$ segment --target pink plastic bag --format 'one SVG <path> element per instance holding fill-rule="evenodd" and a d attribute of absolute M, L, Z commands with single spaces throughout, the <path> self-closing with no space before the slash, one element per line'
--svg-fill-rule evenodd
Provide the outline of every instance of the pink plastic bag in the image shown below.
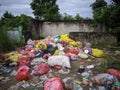
<path fill-rule="evenodd" d="M 34 73 L 34 75 L 42 75 L 47 73 L 50 69 L 48 64 L 44 63 L 43 63 L 39 65 L 35 68 Z"/>
<path fill-rule="evenodd" d="M 56 77 L 52 78 L 48 80 L 47 79 L 44 83 L 44 90 L 64 90 L 64 84 L 62 80 L 59 78 Z"/>

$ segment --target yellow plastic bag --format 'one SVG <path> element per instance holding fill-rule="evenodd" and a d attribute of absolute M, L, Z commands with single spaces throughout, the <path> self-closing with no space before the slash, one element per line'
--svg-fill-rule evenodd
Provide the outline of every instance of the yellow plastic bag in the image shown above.
<path fill-rule="evenodd" d="M 22 56 L 22 54 L 17 53 L 13 55 L 8 58 L 13 62 L 18 62 L 18 57 Z"/>
<path fill-rule="evenodd" d="M 60 41 L 64 40 L 65 42 L 66 40 L 67 45 L 71 40 L 67 34 L 62 34 L 60 37 Z"/>
<path fill-rule="evenodd" d="M 41 41 L 36 44 L 36 48 L 40 48 L 40 46 L 41 45 L 44 47 L 40 49 L 44 49 L 43 50 L 47 49 L 47 44 L 46 46 L 45 42 Z"/>
<path fill-rule="evenodd" d="M 76 47 L 80 44 L 79 43 L 75 41 L 71 40 L 73 41 L 69 42 L 68 46 L 69 45 Z"/>
<path fill-rule="evenodd" d="M 53 55 L 54 55 L 54 56 L 59 54 L 60 52 L 60 50 L 56 50 Z"/>
<path fill-rule="evenodd" d="M 64 42 L 65 40 L 67 44 L 71 46 L 78 46 L 78 42 L 75 41 L 69 38 L 70 37 L 66 34 L 62 34 L 60 37 L 60 41 L 64 40 Z"/>
<path fill-rule="evenodd" d="M 102 50 L 98 49 L 92 49 L 92 55 L 95 57 L 103 57 L 105 54 Z"/>

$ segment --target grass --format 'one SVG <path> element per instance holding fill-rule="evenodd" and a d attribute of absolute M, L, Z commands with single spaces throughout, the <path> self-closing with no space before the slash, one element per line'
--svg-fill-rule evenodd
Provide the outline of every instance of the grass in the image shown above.
<path fill-rule="evenodd" d="M 106 56 L 108 55 L 104 56 L 104 59 L 101 64 L 97 69 L 98 69 L 102 72 L 106 72 L 105 71 L 110 68 L 114 68 L 120 70 L 120 66 L 117 59 L 116 58 L 112 56 Z"/>

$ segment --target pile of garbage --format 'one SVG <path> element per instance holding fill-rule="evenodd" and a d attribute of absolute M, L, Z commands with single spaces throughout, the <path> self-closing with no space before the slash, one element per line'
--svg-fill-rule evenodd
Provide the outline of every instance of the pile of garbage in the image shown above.
<path fill-rule="evenodd" d="M 29 39 L 26 46 L 22 48 L 12 52 L 8 53 L 2 55 L 2 61 L 0 64 L 0 75 L 2 75 L 6 73 L 10 73 L 10 76 L 15 76 L 18 81 L 21 81 L 18 83 L 10 87 L 9 90 L 13 90 L 13 89 L 17 90 L 18 87 L 15 86 L 21 86 L 24 88 L 32 86 L 33 87 L 42 87 L 46 90 L 64 90 L 65 88 L 68 90 L 82 90 L 81 83 L 85 85 L 91 86 L 90 90 L 98 90 L 94 88 L 92 88 L 94 84 L 97 85 L 102 86 L 98 88 L 104 88 L 102 89 L 97 89 L 100 90 L 108 90 L 113 88 L 116 90 L 120 90 L 120 71 L 115 69 L 110 69 L 105 73 L 100 74 L 93 76 L 92 71 L 91 69 L 94 68 L 94 65 L 90 65 L 86 67 L 82 66 L 83 65 L 79 66 L 78 72 L 76 72 L 81 78 L 82 76 L 82 83 L 78 80 L 73 80 L 75 79 L 71 77 L 63 78 L 65 79 L 58 77 L 54 77 L 52 69 L 56 69 L 60 74 L 69 74 L 72 67 L 71 68 L 71 63 L 80 59 L 86 59 L 91 56 L 98 58 L 104 57 L 105 55 L 104 51 L 96 48 L 92 48 L 90 43 L 84 43 L 70 39 L 68 35 L 67 34 L 63 34 L 55 36 L 49 37 L 51 36 L 44 38 L 46 39 L 38 40 L 33 40 Z M 11 78 L 5 78 L 1 76 L 0 81 L 8 80 Z M 13 70 L 13 71 L 9 68 L 7 67 L 16 67 L 17 70 Z M 36 82 L 28 82 L 29 80 L 34 81 Z"/>

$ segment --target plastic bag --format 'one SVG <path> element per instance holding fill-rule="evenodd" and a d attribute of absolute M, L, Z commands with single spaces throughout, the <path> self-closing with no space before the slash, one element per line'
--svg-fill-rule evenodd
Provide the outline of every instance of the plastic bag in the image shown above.
<path fill-rule="evenodd" d="M 95 76 L 94 76 L 91 78 L 92 82 L 100 85 L 109 84 L 107 83 L 112 84 L 114 81 L 114 79 L 112 75 L 105 73 L 101 73 L 103 74 L 99 74 Z"/>
<path fill-rule="evenodd" d="M 56 77 L 49 79 L 44 82 L 44 90 L 64 90 L 64 84 L 62 80 L 59 78 Z"/>
<path fill-rule="evenodd" d="M 25 66 L 21 66 L 18 70 L 16 76 L 17 80 L 23 81 L 21 80 L 26 80 L 26 81 L 30 79 L 29 67 Z"/>
<path fill-rule="evenodd" d="M 105 55 L 103 51 L 99 49 L 92 49 L 92 55 L 96 57 L 103 57 Z"/>
<path fill-rule="evenodd" d="M 18 57 L 22 56 L 22 54 L 17 53 L 13 55 L 8 58 L 13 62 L 18 62 Z"/>
<path fill-rule="evenodd" d="M 43 52 L 47 54 L 48 53 L 50 53 L 52 56 L 57 49 L 58 49 L 57 46 L 51 46 L 49 47 Z"/>
<path fill-rule="evenodd" d="M 24 66 L 22 65 L 30 66 L 30 58 L 26 56 L 22 56 L 18 58 L 19 67 L 20 66 Z"/>
<path fill-rule="evenodd" d="M 78 55 L 79 51 L 75 48 L 71 47 L 70 49 L 69 47 L 69 51 L 71 54 L 75 54 Z"/>
<path fill-rule="evenodd" d="M 70 59 L 66 56 L 59 55 L 57 56 L 50 56 L 48 59 L 48 63 L 50 66 L 59 65 L 63 67 L 66 67 L 71 68 L 70 63 Z"/>
<path fill-rule="evenodd" d="M 39 49 L 43 50 L 47 49 L 47 44 L 46 46 L 45 42 L 41 41 L 36 44 L 36 48 L 41 48 Z"/>
<path fill-rule="evenodd" d="M 39 65 L 35 68 L 34 73 L 34 75 L 42 75 L 47 73 L 50 69 L 48 64 L 44 63 L 43 63 Z"/>
<path fill-rule="evenodd" d="M 108 69 L 107 72 L 112 75 L 115 76 L 120 82 L 120 70 L 112 69 Z"/>
<path fill-rule="evenodd" d="M 80 44 L 79 43 L 73 40 L 72 40 L 67 44 L 75 47 L 76 47 Z"/>

